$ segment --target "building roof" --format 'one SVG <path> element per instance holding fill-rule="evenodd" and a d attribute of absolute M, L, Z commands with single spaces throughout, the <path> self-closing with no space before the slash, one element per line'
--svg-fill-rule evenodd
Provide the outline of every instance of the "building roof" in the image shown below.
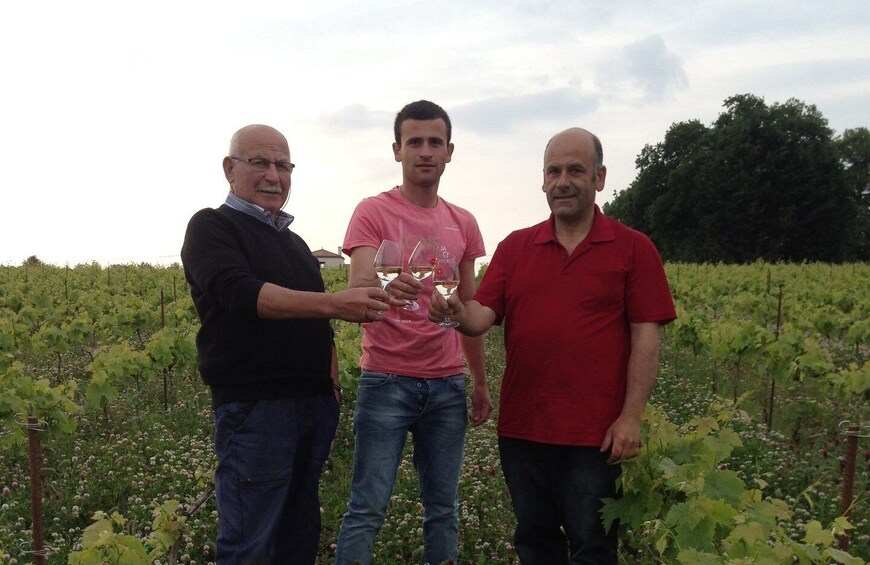
<path fill-rule="evenodd" d="M 318 258 L 339 258 L 343 260 L 343 256 L 323 249 L 321 249 L 312 252 L 312 255 Z"/>

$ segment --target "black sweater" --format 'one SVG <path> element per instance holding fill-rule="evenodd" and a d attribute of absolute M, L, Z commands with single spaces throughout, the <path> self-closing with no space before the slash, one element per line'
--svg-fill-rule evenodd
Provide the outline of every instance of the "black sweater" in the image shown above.
<path fill-rule="evenodd" d="M 333 394 L 330 372 L 331 362 L 332 332 L 328 319 L 263 320 L 257 315 L 257 298 L 263 284 L 268 282 L 294 290 L 324 292 L 324 287 L 318 263 L 303 240 L 288 229 L 279 231 L 251 216 L 223 205 L 217 209 L 204 209 L 195 214 L 189 222 L 181 253 L 185 274 L 202 325 L 196 339 L 200 374 L 212 391 L 214 407 L 231 401 L 286 398 Z"/>

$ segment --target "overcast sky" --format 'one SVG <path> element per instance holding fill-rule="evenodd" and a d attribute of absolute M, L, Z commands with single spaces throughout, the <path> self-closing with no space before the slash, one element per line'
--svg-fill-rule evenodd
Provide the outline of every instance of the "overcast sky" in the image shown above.
<path fill-rule="evenodd" d="M 338 250 L 352 211 L 359 200 L 401 183 L 401 170 L 391 153 L 393 116 L 405 103 L 423 98 L 440 103 L 453 118 L 455 153 L 441 181 L 440 195 L 476 214 L 489 254 L 510 231 L 539 222 L 549 215 L 541 185 L 542 149 L 553 134 L 573 125 L 588 128 L 602 138 L 608 174 L 600 205 L 635 179 L 635 159 L 646 144 L 658 143 L 672 124 L 696 118 L 709 125 L 722 111 L 726 97 L 749 92 L 772 104 L 794 98 L 816 106 L 838 135 L 848 128 L 870 125 L 870 3 L 866 0 L 715 1 L 449 0 L 440 2 L 320 0 L 316 2 L 65 1 L 6 3 L 0 26 L 0 134 L 4 194 L 0 216 L 0 265 L 17 265 L 32 254 L 53 264 L 176 263 L 188 218 L 200 208 L 219 206 L 228 190 L 220 165 L 233 131 L 252 122 L 272 125 L 287 135 L 296 167 L 287 211 L 297 217 L 292 227 L 313 249 Z"/>

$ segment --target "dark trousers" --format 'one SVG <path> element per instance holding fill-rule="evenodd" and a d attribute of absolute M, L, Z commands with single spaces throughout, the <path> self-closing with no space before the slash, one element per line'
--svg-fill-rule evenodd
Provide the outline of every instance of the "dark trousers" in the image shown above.
<path fill-rule="evenodd" d="M 604 532 L 600 512 L 602 498 L 616 496 L 616 481 L 621 471 L 621 466 L 606 464 L 608 453 L 599 453 L 599 447 L 580 447 L 556 445 L 499 437 L 500 461 L 517 520 L 514 542 L 520 562 L 524 565 L 594 564 L 617 564 L 617 524 L 613 525 L 608 533 Z"/>
<path fill-rule="evenodd" d="M 218 565 L 313 564 L 319 551 L 320 521 L 318 485 L 322 467 L 328 455 L 338 422 L 338 404 L 333 396 L 229 403 L 215 409 L 215 437 L 218 465 L 215 476 L 219 529 L 217 540 L 216 560 Z"/>

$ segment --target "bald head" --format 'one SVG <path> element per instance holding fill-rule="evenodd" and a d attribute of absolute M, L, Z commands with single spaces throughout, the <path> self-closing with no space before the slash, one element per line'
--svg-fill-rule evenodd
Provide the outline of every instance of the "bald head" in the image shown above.
<path fill-rule="evenodd" d="M 545 164 L 548 159 L 548 154 L 552 145 L 556 142 L 560 145 L 563 144 L 574 145 L 579 148 L 583 148 L 590 147 L 594 155 L 594 167 L 597 169 L 603 165 L 603 149 L 599 138 L 594 134 L 582 128 L 577 127 L 573 127 L 556 134 L 549 141 L 545 149 L 544 158 Z"/>
<path fill-rule="evenodd" d="M 236 155 L 245 154 L 250 148 L 265 144 L 274 147 L 283 147 L 289 154 L 289 147 L 286 139 L 283 134 L 273 127 L 261 124 L 251 124 L 240 129 L 233 135 L 230 142 L 229 155 Z"/>

